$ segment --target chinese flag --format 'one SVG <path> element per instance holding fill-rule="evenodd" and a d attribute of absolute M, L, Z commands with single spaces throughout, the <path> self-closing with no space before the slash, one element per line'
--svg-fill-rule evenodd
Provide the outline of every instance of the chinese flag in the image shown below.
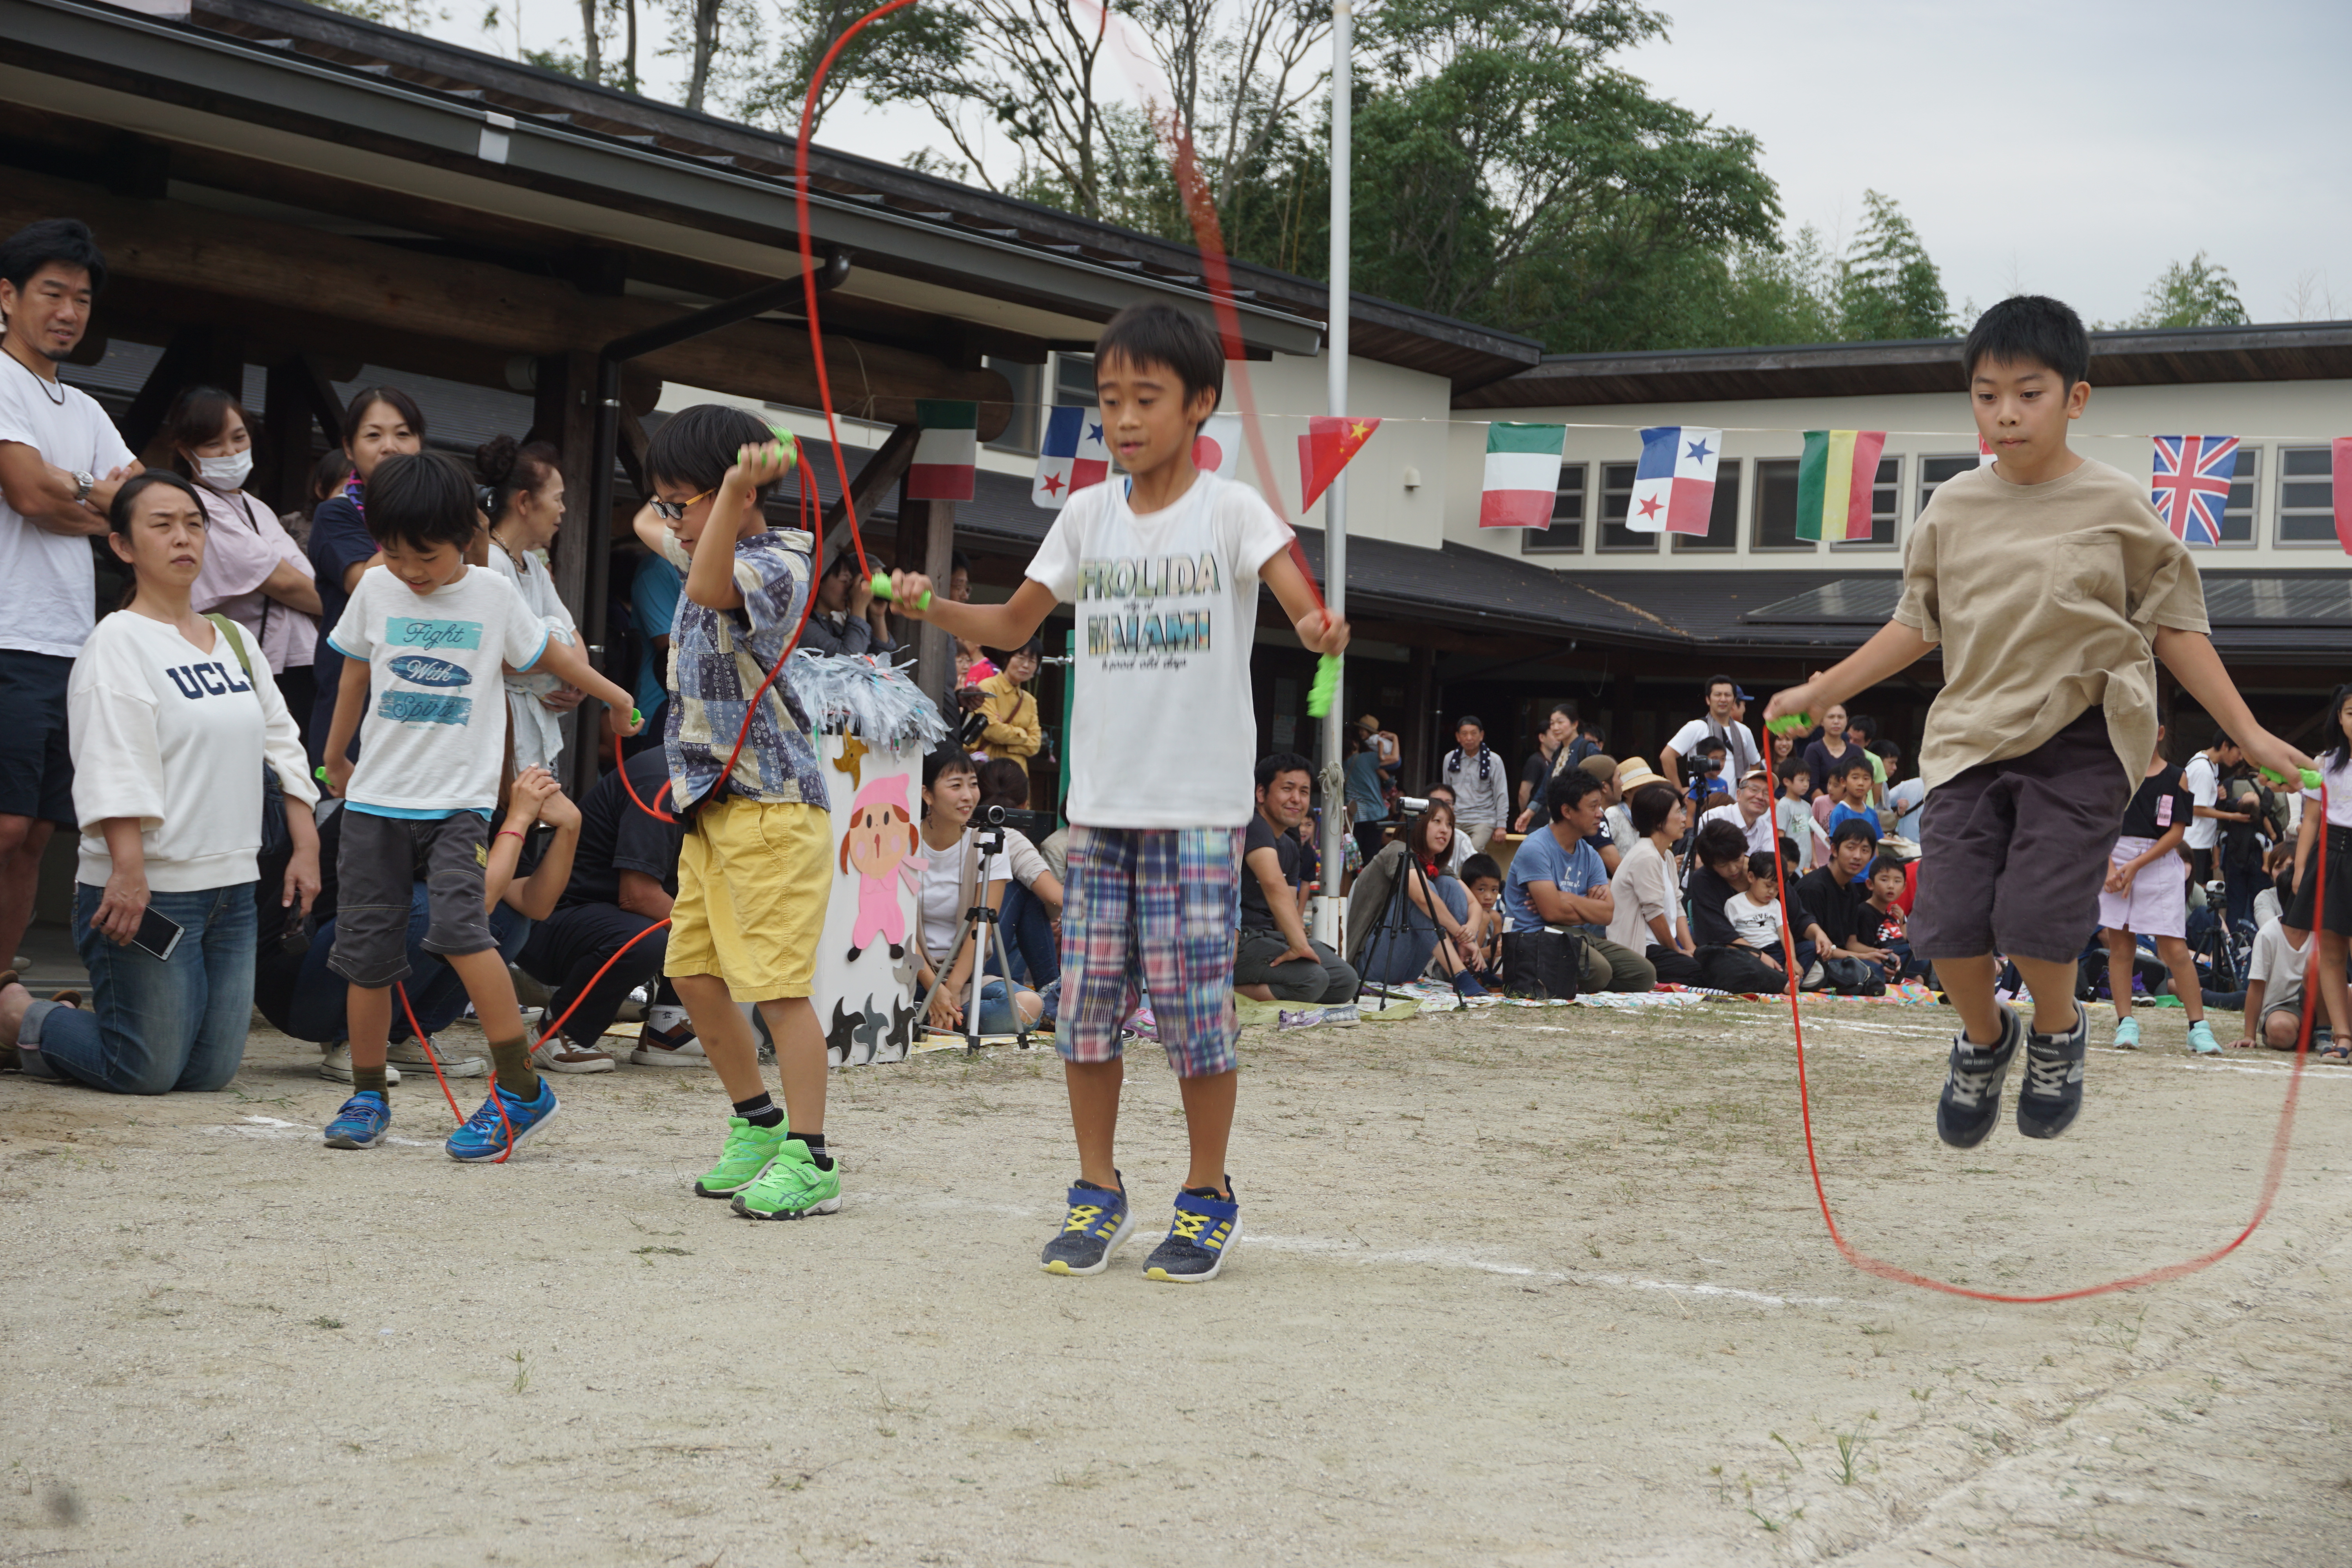
<path fill-rule="evenodd" d="M 1309 433 L 1299 437 L 1302 485 L 1301 511 L 1312 506 L 1332 481 L 1361 448 L 1381 422 L 1378 417 L 1338 416 L 1314 416 L 1309 419 Z"/>

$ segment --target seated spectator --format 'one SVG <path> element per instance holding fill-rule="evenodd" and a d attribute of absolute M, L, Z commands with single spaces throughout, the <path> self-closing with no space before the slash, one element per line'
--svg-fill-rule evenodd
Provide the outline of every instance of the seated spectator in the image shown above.
<path fill-rule="evenodd" d="M 1859 751 L 1861 758 L 1871 769 L 1872 781 L 1867 802 L 1874 805 L 1884 805 L 1887 776 L 1876 747 L 1877 727 L 1875 720 L 1865 714 L 1855 713 L 1849 719 L 1847 737 Z"/>
<path fill-rule="evenodd" d="M 1610 841 L 1616 846 L 1621 855 L 1631 847 L 1639 836 L 1633 829 L 1627 803 L 1635 791 L 1650 783 L 1666 782 L 1641 758 L 1632 758 L 1619 763 L 1614 794 L 1606 807 L 1604 818 Z"/>
<path fill-rule="evenodd" d="M 318 1073 L 331 1081 L 351 1082 L 352 1072 L 347 1037 L 347 982 L 327 966 L 337 931 L 337 864 L 344 810 L 339 807 L 319 825 L 323 887 L 304 926 L 258 949 L 254 1001 L 272 1026 L 292 1037 L 323 1046 L 327 1053 Z M 569 881 L 581 815 L 549 774 L 534 769 L 509 784 L 501 826 L 490 841 L 484 886 L 490 932 L 503 959 L 513 963 L 530 933 L 532 921 L 552 912 Z M 409 1012 L 429 1038 L 462 1016 L 470 1000 L 457 972 L 423 946 L 431 921 L 427 883 L 413 882 L 405 951 L 412 975 L 404 984 L 407 1006 L 394 1005 L 388 1061 L 404 1067 L 429 1067 L 429 1058 L 409 1029 Z M 490 1064 L 480 1055 L 455 1058 L 442 1052 L 443 1075 L 458 1078 L 484 1077 Z M 536 829 L 552 830 L 542 842 Z"/>
<path fill-rule="evenodd" d="M 835 655 L 880 655 L 895 651 L 898 646 L 889 631 L 886 603 L 873 596 L 866 581 L 859 574 L 856 552 L 845 547 L 837 553 L 817 584 L 815 603 L 809 615 L 798 646 Z"/>
<path fill-rule="evenodd" d="M 1483 854 L 1471 856 L 1460 868 L 1459 877 L 1481 919 L 1480 932 L 1470 964 L 1480 983 L 1491 990 L 1501 986 L 1501 953 L 1502 917 L 1500 909 L 1503 878 L 1499 865 L 1490 857 Z"/>
<path fill-rule="evenodd" d="M 1828 836 L 1810 804 L 1810 778 L 1802 756 L 1792 756 L 1780 764 L 1780 789 L 1771 807 L 1776 837 L 1795 847 L 1797 857 L 1786 867 L 1790 877 L 1801 876 L 1819 864 L 1828 848 Z M 1759 847 L 1769 852 L 1771 847 L 1769 842 Z"/>
<path fill-rule="evenodd" d="M 981 800 L 981 781 L 972 761 L 951 742 L 924 758 L 922 791 L 925 812 L 920 834 L 927 855 L 913 944 L 919 985 L 929 997 L 926 1020 L 933 1029 L 954 1033 L 963 1029 L 975 960 L 974 943 L 964 932 L 965 915 L 981 903 L 1000 910 L 1008 877 L 1007 857 L 989 857 L 983 866 L 977 832 L 969 826 Z M 983 976 L 977 1031 L 989 1036 L 1016 1033 L 1016 1019 L 1034 1026 L 1045 1007 L 1036 992 L 1016 986 L 1005 977 L 985 975 L 992 954 L 979 960 Z M 985 938 L 985 929 L 975 926 L 972 932 Z"/>
<path fill-rule="evenodd" d="M 1828 790 L 1834 771 L 1841 773 L 1843 766 L 1859 750 L 1848 736 L 1849 719 L 1844 705 L 1832 703 L 1821 717 L 1821 733 L 1807 744 L 1803 754 L 1813 787 L 1817 793 Z"/>
<path fill-rule="evenodd" d="M 1632 823 L 1640 838 L 1626 851 L 1611 882 L 1614 911 L 1606 930 L 1609 942 L 1644 955 L 1660 980 L 1683 985 L 1699 983 L 1695 946 L 1681 902 L 1675 855 L 1688 824 L 1688 808 L 1671 786 L 1661 783 L 1637 790 L 1629 803 Z"/>
<path fill-rule="evenodd" d="M 1394 732 L 1384 729 L 1377 716 L 1369 713 L 1360 717 L 1356 726 L 1364 732 L 1368 748 L 1377 758 L 1380 770 L 1387 783 L 1392 784 L 1402 769 L 1402 751 L 1400 739 Z"/>
<path fill-rule="evenodd" d="M 1433 799 L 1399 842 L 1387 846 L 1374 863 L 1382 869 L 1378 880 L 1391 888 L 1402 882 L 1402 898 L 1387 900 L 1355 952 L 1367 984 L 1403 984 L 1429 972 L 1444 974 L 1460 995 L 1486 995 L 1473 969 L 1484 929 L 1485 910 L 1473 902 L 1464 883 L 1452 873 L 1451 851 L 1458 838 L 1449 804 Z"/>
<path fill-rule="evenodd" d="M 1831 852 L 1825 863 L 1801 879 L 1791 891 L 1797 906 L 1790 911 L 1790 923 L 1811 944 L 1827 979 L 1841 994 L 1876 995 L 1884 993 L 1885 952 L 1863 938 L 1861 927 L 1869 895 L 1866 870 L 1875 855 L 1876 834 L 1859 819 L 1845 822 L 1831 833 Z"/>
<path fill-rule="evenodd" d="M 658 551 L 650 551 L 640 561 L 632 578 L 629 600 L 632 631 L 643 648 L 632 689 L 646 722 L 639 733 L 624 741 L 625 754 L 649 750 L 661 752 L 667 731 L 671 634 L 684 584 L 683 572 Z M 644 536 L 643 520 L 654 517 L 649 507 L 641 510 L 638 535 Z"/>
<path fill-rule="evenodd" d="M 1446 871 L 1458 878 L 1462 868 L 1472 855 L 1478 852 L 1473 848 L 1466 836 L 1455 830 L 1450 837 L 1446 852 Z M 1442 804 L 1447 810 L 1449 823 L 1454 822 L 1457 806 L 1454 790 L 1449 785 L 1442 783 L 1431 786 L 1425 798 L 1432 807 Z"/>
<path fill-rule="evenodd" d="M 2249 962 L 2242 1037 L 2232 1043 L 2233 1048 L 2252 1048 L 2258 1044 L 2277 1050 L 2296 1050 L 2301 1043 L 2301 1012 L 2303 990 L 2311 953 L 2311 933 L 2304 931 L 2302 943 L 2295 943 L 2278 918 L 2266 919 L 2257 931 Z M 2325 1021 L 2315 1020 L 2314 1050 L 2319 1049 L 2327 1032 Z"/>
<path fill-rule="evenodd" d="M 1729 992 L 1754 993 L 1785 990 L 1787 982 L 1780 937 L 1780 906 L 1775 891 L 1771 852 L 1749 853 L 1744 837 L 1734 825 L 1721 821 L 1704 825 L 1693 840 L 1694 868 L 1689 879 L 1690 927 L 1696 948 L 1702 984 Z"/>
<path fill-rule="evenodd" d="M 1262 1003 L 1289 1003 L 1306 1006 L 1337 1005 L 1354 1002 L 1360 988 L 1356 971 L 1328 946 L 1309 940 L 1305 928 L 1298 827 L 1306 820 L 1313 792 L 1313 764 L 1304 756 L 1281 752 L 1261 759 L 1255 768 L 1255 809 L 1245 831 L 1237 945 L 1234 971 L 1234 990 L 1242 996 Z"/>
<path fill-rule="evenodd" d="M 1005 828 L 1005 859 L 1011 871 L 999 916 L 1014 979 L 1042 991 L 1059 978 L 1058 946 L 1065 894 L 1063 882 L 1036 846 L 1019 829 Z M 1026 809 L 1030 779 L 1024 763 L 1000 757 L 980 764 L 981 812 L 996 805 L 1010 811 Z"/>
<path fill-rule="evenodd" d="M 1582 990 L 1643 992 L 1655 988 L 1656 971 L 1643 954 L 1608 939 L 1606 929 L 1617 912 L 1610 877 L 1588 840 L 1599 831 L 1603 811 L 1603 788 L 1599 781 L 1579 768 L 1556 776 L 1546 796 L 1551 819 L 1522 843 L 1506 874 L 1502 905 L 1515 931 L 1551 926 L 1572 930 L 1583 938 Z M 1650 772 L 1635 759 L 1626 764 Z"/>
<path fill-rule="evenodd" d="M 1605 870 L 1612 877 L 1622 858 L 1621 842 L 1616 836 L 1615 810 L 1622 799 L 1618 783 L 1619 764 L 1614 758 L 1597 752 L 1585 758 L 1574 765 L 1601 784 L 1604 805 L 1601 826 L 1588 841 L 1601 858 Z M 1538 807 L 1545 812 L 1549 810 L 1538 801 Z"/>
<path fill-rule="evenodd" d="M 320 886 L 320 847 L 311 819 L 314 793 L 298 731 L 260 650 L 234 621 L 198 615 L 190 599 L 206 558 L 206 515 L 190 481 L 168 470 L 149 470 L 122 480 L 109 508 L 108 548 L 134 581 L 131 603 L 97 622 L 68 670 L 63 703 L 72 761 L 71 803 L 81 831 L 70 921 L 76 952 L 91 977 L 89 1008 L 61 996 L 34 1002 L 11 970 L 0 975 L 0 1050 L 27 1074 L 119 1094 L 219 1091 L 241 1066 L 251 1011 L 257 899 L 275 911 L 310 905 Z M 258 886 L 266 771 L 280 784 L 289 858 L 265 889 Z M 179 928 L 172 945 L 138 940 L 151 916 Z"/>
<path fill-rule="evenodd" d="M 1850 758 L 1833 778 L 1833 793 L 1823 797 L 1831 803 L 1824 816 L 1816 802 L 1817 817 L 1823 830 L 1833 837 L 1840 825 L 1852 820 L 1865 825 L 1874 842 L 1881 836 L 1881 825 L 1876 808 L 1870 804 L 1874 778 L 1866 763 L 1858 755 Z"/>
<path fill-rule="evenodd" d="M 1905 862 L 1883 856 L 1872 862 L 1868 877 L 1866 906 L 1860 915 L 1857 931 L 1863 941 L 1886 954 L 1881 962 L 1891 983 L 1925 976 L 1929 966 L 1913 957 L 1907 939 L 1907 913 L 1903 902 L 1908 885 L 1908 868 Z"/>
<path fill-rule="evenodd" d="M 1922 779 L 1900 777 L 1904 755 L 1898 743 L 1885 739 L 1876 744 L 1886 781 L 1885 809 L 1892 818 L 1892 833 L 1914 843 L 1918 843 L 1919 821 L 1927 790 Z"/>
<path fill-rule="evenodd" d="M 978 644 L 954 638 L 958 689 L 976 687 L 988 679 L 999 673 L 999 669 Z M 952 552 L 948 595 L 950 601 L 967 604 L 971 597 L 971 563 L 962 551 L 957 550 Z"/>
<path fill-rule="evenodd" d="M 637 1066 L 707 1066 L 682 1005 L 662 973 L 667 932 L 640 935 L 669 917 L 677 891 L 677 867 L 686 826 L 667 815 L 667 794 L 670 782 L 666 752 L 656 749 L 628 759 L 625 773 L 608 773 L 591 788 L 578 808 L 581 821 L 571 875 L 553 911 L 536 922 L 515 962 L 551 990 L 548 1018 L 562 1020 L 562 1032 L 540 1044 L 531 1058 L 541 1070 L 572 1073 L 612 1071 L 614 1059 L 597 1046 L 628 994 L 641 985 L 657 985 L 629 1059 Z"/>
<path fill-rule="evenodd" d="M 978 682 L 984 725 L 973 748 L 976 754 L 992 759 L 1025 759 L 1038 755 L 1042 748 L 1042 728 L 1037 700 L 1026 688 L 1039 670 L 1043 641 L 1034 637 L 1016 650 L 989 650 L 1003 665 L 1001 671 Z M 1028 793 L 1025 772 L 1019 806 L 1025 809 Z"/>
<path fill-rule="evenodd" d="M 1485 851 L 1493 836 L 1510 820 L 1510 782 L 1507 762 L 1486 744 L 1484 722 L 1474 715 L 1465 715 L 1456 722 L 1456 748 L 1446 754 L 1440 767 L 1440 780 L 1451 787 L 1455 796 L 1458 831 L 1468 838 L 1473 851 Z"/>

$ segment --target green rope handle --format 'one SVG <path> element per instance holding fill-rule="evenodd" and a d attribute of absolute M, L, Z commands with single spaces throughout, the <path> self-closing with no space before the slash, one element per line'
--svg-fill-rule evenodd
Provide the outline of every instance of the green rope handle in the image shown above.
<path fill-rule="evenodd" d="M 1307 712 L 1311 718 L 1321 719 L 1329 716 L 1337 697 L 1341 668 L 1339 656 L 1325 653 L 1319 658 L 1318 670 L 1307 697 Z"/>
<path fill-rule="evenodd" d="M 2315 790 L 2320 787 L 2323 777 L 2317 769 L 2301 769 L 2301 781 L 2305 788 Z M 2260 774 L 2273 784 L 2284 787 L 2287 782 L 2284 775 L 2266 767 L 2257 767 Z"/>
<path fill-rule="evenodd" d="M 1766 727 L 1769 732 L 1776 735 L 1801 733 L 1813 728 L 1815 721 L 1810 714 L 1798 713 L 1787 715 L 1776 720 L 1769 721 Z"/>
<path fill-rule="evenodd" d="M 896 602 L 896 596 L 889 574 L 877 571 L 870 584 L 871 595 L 879 600 Z M 915 609 L 919 612 L 929 611 L 932 601 L 932 594 L 927 589 L 914 604 Z"/>

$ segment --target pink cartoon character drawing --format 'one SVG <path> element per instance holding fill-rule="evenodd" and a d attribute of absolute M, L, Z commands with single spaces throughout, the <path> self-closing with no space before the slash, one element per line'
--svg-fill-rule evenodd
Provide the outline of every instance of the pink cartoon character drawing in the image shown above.
<path fill-rule="evenodd" d="M 881 777 L 866 784 L 856 797 L 839 850 L 840 868 L 845 875 L 854 867 L 861 878 L 857 910 L 847 955 L 852 963 L 878 938 L 887 940 L 892 959 L 903 957 L 907 933 L 905 913 L 898 894 L 899 883 L 917 890 L 928 859 L 920 855 L 919 833 L 908 805 L 908 775 Z"/>

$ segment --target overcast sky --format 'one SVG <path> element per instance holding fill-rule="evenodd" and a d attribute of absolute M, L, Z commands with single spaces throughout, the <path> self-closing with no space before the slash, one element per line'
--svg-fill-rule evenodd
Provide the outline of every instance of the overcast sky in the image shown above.
<path fill-rule="evenodd" d="M 2162 268 L 2203 249 L 2233 274 L 2252 320 L 2352 319 L 2352 4 L 2343 0 L 2245 0 L 2221 8 L 2179 0 L 1664 0 L 1674 34 L 1624 61 L 1662 94 L 1760 137 L 1765 169 L 1780 185 L 1790 230 L 1808 222 L 1837 239 L 1851 234 L 1866 188 L 1895 195 L 1916 225 L 1955 303 L 1983 306 L 2017 289 L 2058 294 L 2095 321 L 2129 316 Z M 943 139 L 921 110 L 869 110 L 847 104 L 826 123 L 822 141 L 892 160 Z M 566 0 L 523 0 L 524 39 L 533 47 L 577 47 L 579 7 Z M 647 58 L 649 87 L 677 93 L 677 62 Z M 512 30 L 494 39 L 458 26 L 451 39 L 514 54 Z"/>

